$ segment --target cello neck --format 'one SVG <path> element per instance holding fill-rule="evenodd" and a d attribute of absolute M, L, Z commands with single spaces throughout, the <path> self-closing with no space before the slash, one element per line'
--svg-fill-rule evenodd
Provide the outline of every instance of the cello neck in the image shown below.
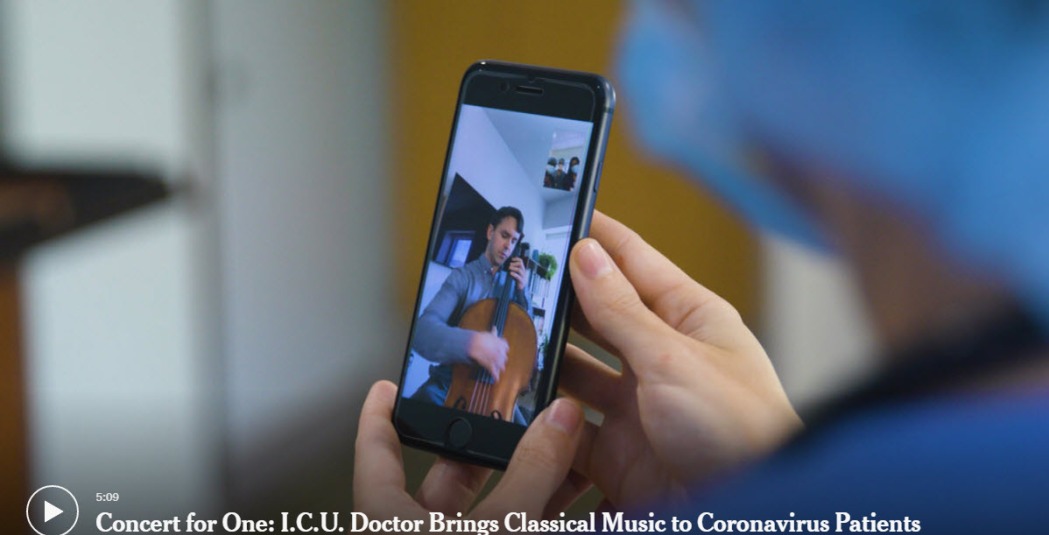
<path fill-rule="evenodd" d="M 522 233 L 519 238 L 514 250 L 501 267 L 500 270 L 503 274 L 502 286 L 498 291 L 498 298 L 497 305 L 492 320 L 492 326 L 496 331 L 498 336 L 502 337 L 505 327 L 509 304 L 513 299 L 516 281 L 510 275 L 509 266 L 513 259 L 521 256 L 523 243 L 524 234 Z"/>

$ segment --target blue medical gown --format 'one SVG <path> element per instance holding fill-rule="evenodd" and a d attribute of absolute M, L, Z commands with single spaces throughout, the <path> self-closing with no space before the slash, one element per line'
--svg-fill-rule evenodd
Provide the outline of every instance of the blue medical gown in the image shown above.
<path fill-rule="evenodd" d="M 699 514 L 710 511 L 715 519 L 816 519 L 829 521 L 829 532 L 835 532 L 838 511 L 848 513 L 855 521 L 867 516 L 874 520 L 918 520 L 922 533 L 970 534 L 1049 533 L 1049 388 L 1036 391 L 981 395 L 946 395 L 914 401 L 898 401 L 868 408 L 812 431 L 768 459 L 699 491 L 693 503 L 672 512 L 695 523 Z"/>

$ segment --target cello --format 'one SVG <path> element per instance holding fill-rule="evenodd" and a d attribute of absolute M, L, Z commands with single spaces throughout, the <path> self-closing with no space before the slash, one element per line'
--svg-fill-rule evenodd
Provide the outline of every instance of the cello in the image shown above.
<path fill-rule="evenodd" d="M 531 318 L 521 305 L 513 301 L 517 283 L 509 274 L 509 266 L 513 258 L 521 256 L 523 234 L 512 255 L 504 263 L 500 270 L 505 273 L 502 287 L 498 289 L 497 297 L 483 299 L 473 304 L 462 316 L 458 326 L 465 329 L 483 332 L 494 332 L 508 342 L 507 363 L 498 380 L 494 379 L 486 369 L 474 363 L 453 365 L 452 379 L 444 406 L 511 422 L 517 397 L 524 391 L 529 383 L 535 364 L 538 351 L 536 330 Z"/>

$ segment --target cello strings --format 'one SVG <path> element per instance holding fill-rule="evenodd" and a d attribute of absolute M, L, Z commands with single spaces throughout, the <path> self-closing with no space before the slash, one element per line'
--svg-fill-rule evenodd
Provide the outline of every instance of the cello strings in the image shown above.
<path fill-rule="evenodd" d="M 468 411 L 472 413 L 476 412 L 477 385 L 476 380 L 471 393 L 471 399 Z"/>
<path fill-rule="evenodd" d="M 486 368 L 475 369 L 474 379 L 467 411 L 471 413 L 480 414 L 488 413 L 494 393 L 496 382 Z M 497 307 L 493 316 L 491 326 L 500 338 L 504 336 L 505 326 L 510 310 L 506 305 L 512 299 L 514 284 L 507 271 L 502 271 L 497 282 L 501 287 L 500 306 Z M 490 415 L 494 417 L 503 416 L 497 410 L 493 410 Z"/>

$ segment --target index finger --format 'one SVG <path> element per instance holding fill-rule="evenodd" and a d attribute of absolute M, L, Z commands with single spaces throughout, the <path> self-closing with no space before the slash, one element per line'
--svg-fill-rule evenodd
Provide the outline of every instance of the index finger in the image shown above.
<path fill-rule="evenodd" d="M 727 321 L 740 322 L 738 314 L 732 306 L 715 293 L 697 282 L 627 226 L 595 209 L 590 231 L 590 236 L 599 242 L 634 287 L 642 301 L 663 320 L 676 330 L 690 336 L 698 336 L 705 326 L 721 324 Z"/>

